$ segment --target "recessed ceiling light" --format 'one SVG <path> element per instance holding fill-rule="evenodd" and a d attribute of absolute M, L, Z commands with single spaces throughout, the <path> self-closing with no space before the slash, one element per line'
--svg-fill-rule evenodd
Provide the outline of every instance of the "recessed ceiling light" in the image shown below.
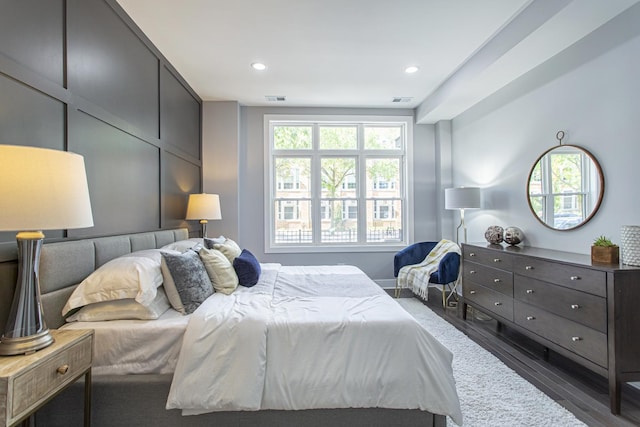
<path fill-rule="evenodd" d="M 252 63 L 251 66 L 252 68 L 258 71 L 262 71 L 267 69 L 265 68 L 267 68 L 265 64 L 258 62 L 254 62 L 256 63 Z"/>
<path fill-rule="evenodd" d="M 416 73 L 419 69 L 419 67 L 415 66 L 410 66 L 406 68 L 405 69 L 405 73 L 410 74 Z"/>

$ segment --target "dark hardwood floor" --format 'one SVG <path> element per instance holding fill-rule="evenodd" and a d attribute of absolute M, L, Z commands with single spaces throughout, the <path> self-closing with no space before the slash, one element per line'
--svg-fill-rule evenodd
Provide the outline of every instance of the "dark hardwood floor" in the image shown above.
<path fill-rule="evenodd" d="M 429 301 L 421 301 L 439 315 L 465 334 L 472 340 L 491 353 L 516 372 L 571 412 L 579 419 L 589 426 L 600 427 L 617 427 L 640 426 L 640 390 L 629 385 L 624 385 L 621 415 L 616 416 L 610 413 L 607 379 L 590 371 L 554 352 L 550 351 L 548 361 L 544 360 L 543 354 L 544 348 L 526 337 L 505 326 L 499 329 L 496 321 L 469 308 L 466 321 L 462 320 L 461 307 L 450 307 L 444 310 L 437 289 L 432 289 L 434 293 L 430 295 Z M 403 297 L 413 297 L 411 293 L 403 293 Z"/>

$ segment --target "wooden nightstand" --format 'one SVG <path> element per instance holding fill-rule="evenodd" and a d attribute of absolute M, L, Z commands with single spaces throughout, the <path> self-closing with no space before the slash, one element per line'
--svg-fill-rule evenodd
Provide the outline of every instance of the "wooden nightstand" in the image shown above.
<path fill-rule="evenodd" d="M 0 357 L 0 427 L 15 426 L 28 417 L 53 397 L 82 376 L 85 375 L 84 392 L 84 426 L 90 426 L 91 386 L 91 368 L 93 353 L 93 330 L 51 330 L 55 342 L 51 345 L 30 355 Z"/>

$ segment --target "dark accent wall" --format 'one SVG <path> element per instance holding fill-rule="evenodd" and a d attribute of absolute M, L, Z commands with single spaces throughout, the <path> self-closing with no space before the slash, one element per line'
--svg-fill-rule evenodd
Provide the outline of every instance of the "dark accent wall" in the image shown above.
<path fill-rule="evenodd" d="M 199 230 L 199 224 L 187 224 L 184 219 L 188 194 L 201 191 L 201 115 L 202 101 L 114 0 L 0 0 L 0 144 L 27 145 L 71 151 L 84 155 L 95 226 L 87 229 L 45 231 L 47 239 L 76 238 L 155 230 L 190 225 L 194 231 Z M 15 253 L 15 232 L 0 232 L 0 261 L 9 261 Z"/>

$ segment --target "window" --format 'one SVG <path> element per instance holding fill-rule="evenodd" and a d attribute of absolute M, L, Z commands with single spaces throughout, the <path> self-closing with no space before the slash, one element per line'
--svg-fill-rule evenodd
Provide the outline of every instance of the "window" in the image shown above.
<path fill-rule="evenodd" d="M 411 117 L 336 117 L 284 116 L 266 115 L 265 120 L 265 180 L 267 193 L 266 212 L 267 251 L 285 251 L 289 249 L 312 251 L 320 251 L 332 246 L 350 247 L 385 248 L 407 245 L 409 217 L 407 171 L 409 148 L 411 144 Z"/>

